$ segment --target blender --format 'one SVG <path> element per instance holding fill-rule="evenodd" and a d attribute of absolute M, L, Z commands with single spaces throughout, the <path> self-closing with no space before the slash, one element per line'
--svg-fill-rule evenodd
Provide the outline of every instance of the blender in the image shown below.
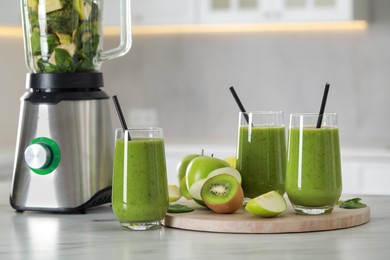
<path fill-rule="evenodd" d="M 103 51 L 102 23 L 103 5 L 102 0 L 21 0 L 26 61 L 29 72 L 26 78 L 26 92 L 21 98 L 20 112 L 12 184 L 10 196 L 10 204 L 17 211 L 33 210 L 53 212 L 76 213 L 84 213 L 88 208 L 110 202 L 112 180 L 114 137 L 109 104 L 109 97 L 103 90 L 103 76 L 100 70 L 102 62 L 127 54 L 131 46 L 131 19 L 130 0 L 120 0 L 120 45 L 113 49 Z"/>

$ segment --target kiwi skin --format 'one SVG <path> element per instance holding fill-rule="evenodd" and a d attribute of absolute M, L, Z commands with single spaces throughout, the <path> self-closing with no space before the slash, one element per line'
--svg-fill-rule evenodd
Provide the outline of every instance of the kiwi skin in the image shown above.
<path fill-rule="evenodd" d="M 220 174 L 213 177 L 206 181 L 202 187 L 201 192 L 202 199 L 206 206 L 214 212 L 216 213 L 225 214 L 232 213 L 238 210 L 242 205 L 244 201 L 244 194 L 241 186 L 234 177 L 228 174 Z M 213 194 L 210 189 L 217 186 L 223 189 L 227 189 L 228 194 Z"/>

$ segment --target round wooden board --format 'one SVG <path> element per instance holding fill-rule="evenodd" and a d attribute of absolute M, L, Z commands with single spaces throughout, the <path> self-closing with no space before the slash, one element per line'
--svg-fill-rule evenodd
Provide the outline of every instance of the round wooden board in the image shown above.
<path fill-rule="evenodd" d="M 273 218 L 263 218 L 254 216 L 245 211 L 243 207 L 233 214 L 218 214 L 214 213 L 209 210 L 197 205 L 192 201 L 180 201 L 179 204 L 185 204 L 194 208 L 195 212 L 185 213 L 168 213 L 163 223 L 166 227 L 197 231 L 232 233 L 293 233 L 300 232 L 323 231 L 347 228 L 364 224 L 370 221 L 370 207 L 358 209 L 343 209 L 336 206 L 331 214 L 310 216 L 295 214 L 291 206 L 282 214 Z"/>

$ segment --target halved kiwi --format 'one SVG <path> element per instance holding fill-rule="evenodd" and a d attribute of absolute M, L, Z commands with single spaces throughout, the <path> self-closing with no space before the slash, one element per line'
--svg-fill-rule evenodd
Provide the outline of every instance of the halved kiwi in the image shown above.
<path fill-rule="evenodd" d="M 201 192 L 201 196 L 203 201 L 208 208 L 217 213 L 232 213 L 239 209 L 242 205 L 244 200 L 244 196 L 243 191 L 241 186 L 236 179 L 236 178 L 231 175 L 227 174 L 219 174 L 207 180 L 202 187 Z"/>

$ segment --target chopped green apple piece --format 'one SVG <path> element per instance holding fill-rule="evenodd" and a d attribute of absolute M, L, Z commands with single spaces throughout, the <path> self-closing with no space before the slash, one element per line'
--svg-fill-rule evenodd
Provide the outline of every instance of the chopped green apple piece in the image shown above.
<path fill-rule="evenodd" d="M 39 9 L 38 8 L 38 0 L 28 0 L 27 2 L 27 6 L 32 9 L 35 10 Z"/>
<path fill-rule="evenodd" d="M 61 0 L 46 0 L 45 3 L 46 13 L 47 13 L 62 9 L 63 7 L 62 2 L 61 4 Z"/>
<path fill-rule="evenodd" d="M 174 184 L 169 184 L 168 186 L 169 202 L 174 202 L 180 199 L 182 195 L 181 196 L 180 190 L 178 186 Z"/>
<path fill-rule="evenodd" d="M 57 36 L 61 44 L 70 44 L 71 42 L 72 37 L 71 36 L 70 34 L 62 33 L 56 33 Z"/>
<path fill-rule="evenodd" d="M 249 201 L 245 208 L 245 210 L 254 215 L 261 217 L 273 217 L 278 215 L 282 213 L 287 209 L 287 205 L 285 200 L 282 195 L 275 191 L 271 191 L 255 198 Z"/>
<path fill-rule="evenodd" d="M 70 58 L 71 60 L 75 54 L 76 53 L 77 47 L 74 43 L 69 43 L 71 44 L 61 44 L 55 48 L 49 60 L 49 63 L 53 65 L 66 64 L 65 60 Z M 69 55 L 63 55 L 64 53 L 66 54 L 67 53 Z M 61 57 L 59 54 L 61 51 Z M 64 52 L 62 50 L 66 51 L 66 53 Z"/>

